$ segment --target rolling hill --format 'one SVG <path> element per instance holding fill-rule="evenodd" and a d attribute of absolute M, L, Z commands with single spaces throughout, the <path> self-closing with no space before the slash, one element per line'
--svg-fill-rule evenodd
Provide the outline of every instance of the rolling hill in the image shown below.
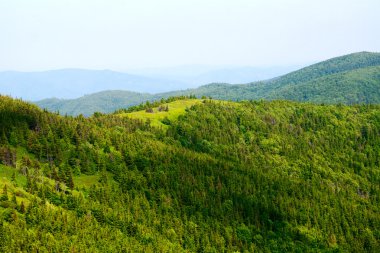
<path fill-rule="evenodd" d="M 310 66 L 270 80 L 245 84 L 235 85 L 220 83 L 208 84 L 195 89 L 182 90 L 155 94 L 139 94 L 116 92 L 104 92 L 99 93 L 94 96 L 88 96 L 72 100 L 57 100 L 39 101 L 35 104 L 52 111 L 59 111 L 64 114 L 77 115 L 81 113 L 86 115 L 90 115 L 96 111 L 107 113 L 131 105 L 135 105 L 148 100 L 152 101 L 173 96 L 192 95 L 199 97 L 205 96 L 217 99 L 238 101 L 245 100 L 256 100 L 265 99 L 269 100 L 282 99 L 297 101 L 304 101 L 320 103 L 341 103 L 345 104 L 366 103 L 380 103 L 380 53 L 361 52 L 335 58 L 315 64 Z M 115 100 L 112 94 L 115 94 Z"/>
<path fill-rule="evenodd" d="M 380 105 L 322 105 L 285 101 L 256 101 L 230 102 L 190 99 L 150 105 L 154 113 L 143 111 L 118 112 L 113 114 L 96 114 L 89 118 L 62 116 L 41 110 L 37 106 L 0 95 L 0 252 L 79 252 L 366 252 L 379 252 L 380 246 L 380 155 Z M 161 106 L 169 107 L 163 114 L 172 120 L 164 121 L 157 109 Z M 159 123 L 165 122 L 165 130 Z"/>
<path fill-rule="evenodd" d="M 347 104 L 370 103 L 380 104 L 380 66 L 371 66 L 338 73 L 327 75 L 300 83 L 296 83 L 288 84 L 273 90 L 264 98 L 271 99 L 283 99 L 299 101 L 306 101 L 320 103 L 342 103 Z"/>

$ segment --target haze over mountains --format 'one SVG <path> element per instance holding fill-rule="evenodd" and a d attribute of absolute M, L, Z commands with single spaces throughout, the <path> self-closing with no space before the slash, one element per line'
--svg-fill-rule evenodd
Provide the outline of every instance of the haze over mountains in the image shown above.
<path fill-rule="evenodd" d="M 36 102 L 36 104 L 51 111 L 58 111 L 63 114 L 77 115 L 79 114 L 90 115 L 95 112 L 111 112 L 147 101 L 152 101 L 173 96 L 190 95 L 194 95 L 198 97 L 206 96 L 224 100 L 235 100 L 233 101 L 268 99 L 268 100 L 283 99 L 298 101 L 305 101 L 321 103 L 342 103 L 346 104 L 369 103 L 380 103 L 380 53 L 360 52 L 338 57 L 315 64 L 276 78 L 269 80 L 237 85 L 233 85 L 225 83 L 217 83 L 205 85 L 194 89 L 181 90 L 154 94 L 143 94 L 127 91 L 105 91 L 98 93 L 71 100 L 47 99 Z"/>
<path fill-rule="evenodd" d="M 178 80 L 190 84 L 190 87 L 198 87 L 201 85 L 212 83 L 221 83 L 221 82 L 234 84 L 241 83 L 247 83 L 255 81 L 265 80 L 279 76 L 301 68 L 301 65 L 287 66 L 259 67 L 242 67 L 224 66 L 216 67 L 201 65 L 184 65 L 184 66 L 164 68 L 156 68 L 126 71 L 128 72 L 144 76 L 174 80 Z M 181 87 L 181 89 L 188 88 L 186 87 Z"/>
<path fill-rule="evenodd" d="M 18 72 L 10 71 L 0 73 L 0 81 L 1 93 L 33 101 L 51 97 L 66 98 L 77 98 L 86 94 L 102 91 L 107 89 L 116 90 L 121 89 L 126 90 L 130 90 L 138 92 L 159 92 L 168 91 L 182 87 L 187 85 L 183 82 L 141 76 L 107 70 L 61 69 L 63 70 L 57 70 L 38 72 Z"/>
<path fill-rule="evenodd" d="M 215 82 L 242 83 L 272 78 L 286 73 L 296 68 L 294 67 L 263 67 L 259 68 L 249 67 L 226 67 L 190 66 L 191 65 L 172 68 L 134 70 L 126 71 L 129 73 L 106 70 L 66 69 L 55 70 L 36 72 L 22 72 L 12 71 L 0 72 L 0 93 L 9 95 L 27 100 L 34 101 L 49 98 L 71 99 L 78 98 L 85 95 L 106 90 L 124 90 L 145 93 L 156 93 L 198 87 L 202 85 Z"/>

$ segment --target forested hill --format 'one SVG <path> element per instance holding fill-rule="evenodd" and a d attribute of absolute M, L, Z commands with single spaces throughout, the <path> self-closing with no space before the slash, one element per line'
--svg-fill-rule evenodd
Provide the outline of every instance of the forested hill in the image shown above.
<path fill-rule="evenodd" d="M 315 64 L 305 68 L 271 80 L 246 84 L 237 85 L 223 84 L 212 84 L 200 87 L 199 89 L 188 90 L 183 94 L 193 94 L 197 96 L 210 96 L 214 98 L 228 100 L 256 100 L 265 99 L 269 100 L 280 99 L 286 99 L 296 101 L 306 101 L 322 103 L 342 103 L 346 104 L 367 103 L 380 103 L 380 53 L 361 52 L 347 55 L 335 58 Z M 184 93 L 183 91 L 168 93 L 173 96 Z"/>
<path fill-rule="evenodd" d="M 301 83 L 305 82 L 325 76 L 349 71 L 368 67 L 375 66 L 380 66 L 380 53 L 363 52 L 359 52 L 330 59 L 310 66 L 283 76 L 277 80 L 272 80 L 273 83 L 290 84 Z"/>
<path fill-rule="evenodd" d="M 340 103 L 347 104 L 370 103 L 380 103 L 380 53 L 360 52 L 335 58 L 315 64 L 305 68 L 271 80 L 246 84 L 235 85 L 227 84 L 210 84 L 193 89 L 156 94 L 141 94 L 128 92 L 114 91 L 102 92 L 72 100 L 45 100 L 37 102 L 40 107 L 45 108 L 51 111 L 58 111 L 62 114 L 78 115 L 79 114 L 90 115 L 96 111 L 103 112 L 112 112 L 118 109 L 142 103 L 148 100 L 152 101 L 173 96 L 190 95 L 195 95 L 199 98 L 203 96 L 212 97 L 216 99 L 240 101 L 243 100 L 257 100 L 264 99 L 268 100 L 283 99 L 298 101 L 306 101 L 320 103 L 331 103 L 335 104 Z"/>
<path fill-rule="evenodd" d="M 380 252 L 380 105 L 318 105 L 281 101 L 242 102 L 238 103 L 209 100 L 194 100 L 194 104 L 179 113 L 172 108 L 173 104 L 157 104 L 158 108 L 147 108 L 131 116 L 126 112 L 107 115 L 97 114 L 91 117 L 65 117 L 40 110 L 36 106 L 0 96 L 0 252 L 94 252 Z M 169 116 L 161 119 L 166 128 L 154 127 L 143 113 L 153 114 L 165 113 Z M 171 117 L 174 110 L 177 117 Z"/>

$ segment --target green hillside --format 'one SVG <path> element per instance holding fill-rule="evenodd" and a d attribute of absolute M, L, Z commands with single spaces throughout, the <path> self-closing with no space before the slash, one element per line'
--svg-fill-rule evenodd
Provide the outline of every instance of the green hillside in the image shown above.
<path fill-rule="evenodd" d="M 269 99 L 283 99 L 299 101 L 307 101 L 319 103 L 342 103 L 347 104 L 370 103 L 380 104 L 380 66 L 373 67 L 367 67 L 321 77 L 299 84 L 290 84 L 274 90 L 264 98 Z"/>
<path fill-rule="evenodd" d="M 153 120 L 161 120 L 154 108 L 155 118 L 149 123 L 141 112 L 129 112 L 130 118 L 124 110 L 110 115 L 96 114 L 92 117 L 65 117 L 40 110 L 35 106 L 6 97 L 0 97 L 0 251 L 11 252 L 380 252 L 380 105 L 318 105 L 285 101 L 271 101 L 229 103 L 210 100 L 178 100 L 168 104 L 167 117 L 174 117 L 166 123 L 167 128 L 155 127 Z"/>
<path fill-rule="evenodd" d="M 359 52 L 338 57 L 334 58 L 315 64 L 294 72 L 288 74 L 283 76 L 276 80 L 272 80 L 271 83 L 284 84 L 290 84 L 301 83 L 305 82 L 325 76 L 333 74 L 340 73 L 363 68 L 380 65 L 380 53 L 364 52 Z"/>

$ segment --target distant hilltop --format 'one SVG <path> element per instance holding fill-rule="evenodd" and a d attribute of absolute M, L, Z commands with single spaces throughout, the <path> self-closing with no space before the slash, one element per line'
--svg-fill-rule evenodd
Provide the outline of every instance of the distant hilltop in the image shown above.
<path fill-rule="evenodd" d="M 139 104 L 146 101 L 152 101 L 172 96 L 191 95 L 198 97 L 206 96 L 218 99 L 238 101 L 245 100 L 258 100 L 262 99 L 273 100 L 279 99 L 320 103 L 340 103 L 347 104 L 370 103 L 380 103 L 380 53 L 360 52 L 330 59 L 272 79 L 244 84 L 234 85 L 223 83 L 215 83 L 202 86 L 198 88 L 151 94 L 126 91 L 105 91 L 89 95 L 76 99 L 63 100 L 55 99 L 47 99 L 36 102 L 36 104 L 51 111 L 58 111 L 62 114 L 76 115 L 80 114 L 89 115 L 97 111 L 105 113 Z"/>

